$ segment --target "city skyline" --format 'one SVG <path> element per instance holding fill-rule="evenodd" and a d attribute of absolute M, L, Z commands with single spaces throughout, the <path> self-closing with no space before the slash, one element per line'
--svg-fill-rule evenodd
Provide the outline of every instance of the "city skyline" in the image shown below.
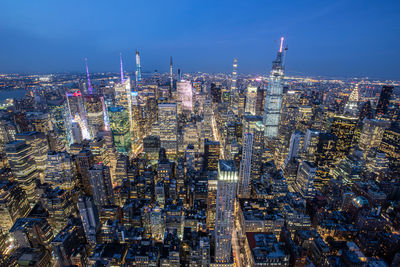
<path fill-rule="evenodd" d="M 400 79 L 374 78 L 367 74 L 397 76 L 399 57 L 397 46 L 397 4 L 389 5 L 366 0 L 319 2 L 314 0 L 277 2 L 267 1 L 156 1 L 150 3 L 121 1 L 71 1 L 67 3 L 40 0 L 33 2 L 0 2 L 0 185 L 0 266 L 44 266 L 111 267 L 124 266 L 163 267 L 373 267 L 400 267 Z M 47 74 L 29 73 L 11 73 L 13 68 L 48 70 Z"/>
<path fill-rule="evenodd" d="M 264 74 L 269 72 L 269 65 L 279 47 L 279 38 L 284 35 L 289 47 L 286 75 L 342 77 L 400 78 L 396 71 L 400 57 L 397 47 L 399 42 L 398 33 L 400 24 L 396 19 L 400 6 L 395 0 L 384 6 L 368 1 L 337 1 L 329 5 L 311 1 L 304 5 L 291 1 L 285 5 L 268 1 L 257 1 L 248 5 L 236 1 L 232 2 L 222 1 L 212 5 L 176 1 L 171 4 L 158 2 L 156 8 L 144 3 L 123 2 L 107 5 L 103 1 L 64 4 L 56 5 L 46 1 L 33 4 L 25 1 L 23 7 L 11 2 L 1 2 L 0 33 L 2 37 L 0 48 L 0 73 L 20 72 L 31 73 L 84 72 L 83 62 L 85 57 L 89 59 L 91 72 L 118 71 L 118 54 L 122 51 L 127 71 L 135 72 L 135 52 L 140 51 L 143 72 L 152 72 L 156 69 L 160 72 L 168 71 L 169 56 L 173 56 L 176 69 L 180 68 L 183 73 L 194 72 L 230 73 L 232 58 L 238 58 L 238 73 L 251 73 Z"/>

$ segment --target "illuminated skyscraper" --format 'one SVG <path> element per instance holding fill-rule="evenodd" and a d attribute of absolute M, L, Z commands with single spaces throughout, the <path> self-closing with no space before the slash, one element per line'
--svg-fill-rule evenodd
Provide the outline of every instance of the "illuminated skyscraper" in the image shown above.
<path fill-rule="evenodd" d="M 105 127 L 104 117 L 103 104 L 103 97 L 99 96 L 91 95 L 89 96 L 85 96 L 84 98 L 86 114 L 87 122 L 88 129 L 93 139 L 94 139 L 99 131 L 104 131 Z"/>
<path fill-rule="evenodd" d="M 390 128 L 386 129 L 383 135 L 381 144 L 380 145 L 379 149 L 386 154 L 386 156 L 389 160 L 389 172 L 395 177 L 400 177 L 400 128 L 396 127 L 397 126 L 393 126 Z"/>
<path fill-rule="evenodd" d="M 234 205 L 236 193 L 236 189 L 238 178 L 238 172 L 234 161 L 230 160 L 220 160 L 218 166 L 218 179 L 217 200 L 216 207 L 215 230 L 215 263 L 220 264 L 227 263 L 231 263 L 232 240 L 232 236 L 234 220 Z"/>
<path fill-rule="evenodd" d="M 313 162 L 315 161 L 315 154 L 319 140 L 319 131 L 314 129 L 307 129 L 304 139 L 303 144 L 301 151 L 301 155 L 303 159 Z"/>
<path fill-rule="evenodd" d="M 49 216 L 47 219 L 54 233 L 58 233 L 62 229 L 65 227 L 69 219 L 69 217 L 75 210 L 70 191 L 65 190 L 60 188 L 47 188 L 41 196 L 41 202 L 44 208 L 49 212 Z"/>
<path fill-rule="evenodd" d="M 318 168 L 315 181 L 315 187 L 318 189 L 322 188 L 322 186 L 327 184 L 330 179 L 329 174 L 329 170 L 335 165 L 333 165 L 336 158 L 337 153 L 336 148 L 337 141 L 338 139 L 336 135 L 329 133 L 319 133 L 318 138 L 318 143 L 316 147 L 315 154 L 315 162 Z"/>
<path fill-rule="evenodd" d="M 313 185 L 314 180 L 316 173 L 317 168 L 314 164 L 307 161 L 304 161 L 300 163 L 297 175 L 295 184 L 294 186 L 296 191 L 301 194 L 303 198 L 308 199 L 312 199 L 315 195 L 315 189 Z"/>
<path fill-rule="evenodd" d="M 252 161 L 251 163 L 252 158 L 253 138 L 253 134 L 249 133 L 245 133 L 244 136 L 243 141 L 242 158 L 240 163 L 239 178 L 239 188 L 238 192 L 240 197 L 247 198 L 250 196 L 250 185 L 251 181 L 250 179 L 251 169 Z"/>
<path fill-rule="evenodd" d="M 143 115 L 142 108 L 139 102 L 138 95 L 138 91 L 137 93 L 136 91 L 131 93 L 132 105 L 132 110 L 131 127 L 132 149 L 133 154 L 136 155 L 140 148 L 141 147 L 144 134 L 144 120 Z"/>
<path fill-rule="evenodd" d="M 246 97 L 245 110 L 246 113 L 250 113 L 252 115 L 256 115 L 256 111 L 257 93 L 257 87 L 253 86 L 248 86 L 247 89 Z"/>
<path fill-rule="evenodd" d="M 52 185 L 52 187 L 59 187 L 63 189 L 70 190 L 75 186 L 76 172 L 76 167 L 75 163 L 67 152 L 58 152 L 50 151 L 47 156 L 46 170 L 45 175 L 44 181 Z"/>
<path fill-rule="evenodd" d="M 208 194 L 207 201 L 207 216 L 206 221 L 207 227 L 210 231 L 215 229 L 216 208 L 217 195 L 218 183 L 218 175 L 208 175 L 208 180 L 207 187 L 208 185 L 207 196 Z"/>
<path fill-rule="evenodd" d="M 284 69 L 282 57 L 283 51 L 283 42 L 284 38 L 282 36 L 281 41 L 280 48 L 277 54 L 277 57 L 273 63 L 272 69 L 270 74 L 267 92 L 264 109 L 263 121 L 265 128 L 265 137 L 278 137 L 278 129 L 280 118 L 281 103 L 282 101 L 283 86 L 282 82 L 283 82 Z"/>
<path fill-rule="evenodd" d="M 382 180 L 386 178 L 387 176 L 389 165 L 389 160 L 384 152 L 380 152 L 380 151 L 376 149 L 371 149 L 373 150 L 370 150 L 366 157 L 365 164 L 366 162 L 365 166 L 367 170 L 366 176 L 374 180 Z"/>
<path fill-rule="evenodd" d="M 179 96 L 179 99 L 182 103 L 182 111 L 185 112 L 192 112 L 193 105 L 192 100 L 193 97 L 191 81 L 181 80 L 177 82 L 177 92 Z"/>
<path fill-rule="evenodd" d="M 5 151 L 13 174 L 16 179 L 19 183 L 21 187 L 25 192 L 28 200 L 32 207 L 36 202 L 36 194 L 35 196 L 36 181 L 38 177 L 37 169 L 33 155 L 33 151 L 29 145 L 27 145 L 25 141 L 21 140 L 17 140 L 6 144 Z"/>
<path fill-rule="evenodd" d="M 172 55 L 170 58 L 170 72 L 169 76 L 170 80 L 170 87 L 169 94 L 171 97 L 173 85 L 173 64 Z"/>
<path fill-rule="evenodd" d="M 236 58 L 234 58 L 233 63 L 233 68 L 231 86 L 231 107 L 234 113 L 237 114 L 238 114 L 238 106 L 237 100 L 238 96 L 237 87 L 237 62 L 238 62 Z"/>
<path fill-rule="evenodd" d="M 111 167 L 110 160 L 110 151 L 107 145 L 107 143 L 106 138 L 100 137 L 98 137 L 90 141 L 89 146 L 90 150 L 92 153 L 94 157 L 94 162 L 97 163 L 101 163 L 109 167 Z"/>
<path fill-rule="evenodd" d="M 177 126 L 178 128 L 177 121 L 177 105 L 174 103 L 163 103 L 158 105 L 159 110 L 158 115 L 158 121 L 160 132 L 161 147 L 164 147 L 168 153 L 176 153 L 177 149 Z"/>
<path fill-rule="evenodd" d="M 11 228 L 16 220 L 20 217 L 24 217 L 30 209 L 28 201 L 27 201 L 25 192 L 21 189 L 17 182 L 5 181 L 0 181 L 0 228 L 5 234 Z"/>
<path fill-rule="evenodd" d="M 115 88 L 114 86 L 115 96 L 115 105 L 124 107 L 129 113 L 129 122 L 132 129 L 132 99 L 131 86 L 130 77 L 127 77 L 125 80 L 121 53 L 120 55 L 121 77 L 120 83 L 116 83 Z"/>
<path fill-rule="evenodd" d="M 118 159 L 117 160 L 115 175 L 115 177 L 113 181 L 113 185 L 121 186 L 123 183 L 124 179 L 127 179 L 127 172 L 129 164 L 129 157 L 125 155 L 120 155 Z"/>
<path fill-rule="evenodd" d="M 138 51 L 136 51 L 136 73 L 135 71 L 136 83 L 142 82 L 140 81 L 142 80 L 141 67 L 140 56 Z"/>
<path fill-rule="evenodd" d="M 87 58 L 85 58 L 86 71 L 87 75 L 88 84 L 87 85 L 87 89 L 89 94 L 93 94 L 93 90 L 91 84 L 89 72 L 87 61 Z"/>
<path fill-rule="evenodd" d="M 216 141 L 212 141 L 205 138 L 204 143 L 204 167 L 205 171 L 217 171 L 218 169 L 218 164 L 220 157 L 220 143 Z"/>
<path fill-rule="evenodd" d="M 237 88 L 236 89 L 237 75 L 237 62 L 238 62 L 236 58 L 234 58 L 233 65 L 232 79 L 231 86 L 231 93 L 234 94 L 234 92 L 235 92 Z"/>
<path fill-rule="evenodd" d="M 360 85 L 356 84 L 349 97 L 346 103 L 344 110 L 344 114 L 347 115 L 354 117 L 358 116 L 359 111 L 358 108 L 359 95 L 358 88 L 358 86 Z"/>
<path fill-rule="evenodd" d="M 353 139 L 357 121 L 357 117 L 335 116 L 331 126 L 331 133 L 337 136 L 337 142 L 336 146 L 337 154 L 338 158 L 344 158 L 348 153 L 352 144 Z"/>
<path fill-rule="evenodd" d="M 49 149 L 46 134 L 42 132 L 23 132 L 25 133 L 20 133 L 16 135 L 16 140 L 23 140 L 30 147 L 39 177 L 43 183 L 44 173 L 46 169 L 47 154 Z"/>
<path fill-rule="evenodd" d="M 370 149 L 374 148 L 378 148 L 382 140 L 383 135 L 385 130 L 390 126 L 390 121 L 371 119 L 364 119 L 363 122 L 363 126 L 361 134 L 359 140 L 358 145 L 363 152 L 364 153 L 364 157 L 366 157 Z"/>
<path fill-rule="evenodd" d="M 199 138 L 197 129 L 196 125 L 192 123 L 185 126 L 182 131 L 183 133 L 183 142 L 181 142 L 180 151 L 184 152 L 188 145 L 193 145 L 196 151 L 198 151 L 200 146 L 199 145 Z"/>
<path fill-rule="evenodd" d="M 52 127 L 56 136 L 59 138 L 63 145 L 68 144 L 67 137 L 67 131 L 66 127 L 67 125 L 65 120 L 67 119 L 68 107 L 67 101 L 64 98 L 60 97 L 61 98 L 51 101 L 48 102 L 49 113 Z"/>
<path fill-rule="evenodd" d="M 131 139 L 130 132 L 129 115 L 127 110 L 120 106 L 115 107 L 109 107 L 108 111 L 110 123 L 110 127 L 112 134 L 113 142 L 115 147 L 118 152 L 124 154 L 128 154 L 131 150 L 131 144 L 132 140 Z"/>
<path fill-rule="evenodd" d="M 76 127 L 79 126 L 82 137 L 82 141 L 84 139 L 89 139 L 91 138 L 87 125 L 86 112 L 84 107 L 84 103 L 82 95 L 80 91 L 74 91 L 76 92 L 66 93 L 68 107 L 69 113 L 67 113 L 67 116 L 66 121 L 68 125 L 68 130 L 72 128 L 72 123 L 74 122 L 78 124 L 74 126 Z M 70 135 L 70 139 L 73 143 L 74 141 L 72 135 L 73 134 L 71 131 Z"/>
<path fill-rule="evenodd" d="M 251 169 L 251 175 L 252 179 L 259 179 L 261 175 L 261 171 L 263 155 L 264 147 L 264 127 L 261 121 L 258 121 L 254 129 L 253 134 L 254 135 L 253 142 L 252 152 Z"/>

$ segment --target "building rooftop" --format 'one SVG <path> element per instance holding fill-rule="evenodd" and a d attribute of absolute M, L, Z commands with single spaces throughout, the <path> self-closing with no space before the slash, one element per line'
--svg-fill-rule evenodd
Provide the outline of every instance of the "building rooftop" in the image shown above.
<path fill-rule="evenodd" d="M 254 262 L 259 263 L 263 263 L 268 262 L 272 260 L 276 261 L 277 260 L 289 260 L 289 255 L 285 251 L 283 243 L 279 243 L 273 233 L 266 233 L 250 232 L 246 232 L 246 238 L 254 260 Z"/>
<path fill-rule="evenodd" d="M 232 160 L 219 160 L 219 170 L 221 171 L 232 172 L 237 171 L 236 165 L 234 161 Z"/>

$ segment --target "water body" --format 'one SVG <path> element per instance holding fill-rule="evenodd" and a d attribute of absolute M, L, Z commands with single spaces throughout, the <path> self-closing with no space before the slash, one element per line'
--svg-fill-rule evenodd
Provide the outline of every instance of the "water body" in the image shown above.
<path fill-rule="evenodd" d="M 26 90 L 24 89 L 16 89 L 18 90 L 4 91 L 0 91 L 0 102 L 2 102 L 9 98 L 14 99 L 22 99 L 26 92 Z"/>

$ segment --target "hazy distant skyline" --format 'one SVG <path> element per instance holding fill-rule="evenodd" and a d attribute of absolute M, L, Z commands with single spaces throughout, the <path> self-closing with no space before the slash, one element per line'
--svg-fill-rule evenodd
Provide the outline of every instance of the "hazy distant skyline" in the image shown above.
<path fill-rule="evenodd" d="M 124 64 L 129 72 L 134 70 L 134 51 L 140 51 L 143 71 L 167 72 L 169 65 L 169 57 L 173 55 L 175 71 L 179 67 L 184 72 L 231 72 L 233 57 L 239 58 L 238 71 L 242 73 L 268 73 L 277 50 L 280 36 L 285 36 L 289 48 L 287 56 L 287 73 L 293 75 L 350 76 L 367 76 L 381 78 L 400 78 L 400 19 L 400 1 L 318 1 L 314 0 L 302 1 L 135 1 L 27 1 L 0 1 L 0 72 L 84 72 L 84 58 L 88 57 L 90 70 L 94 72 L 105 71 L 119 71 L 119 51 L 123 54 Z"/>

